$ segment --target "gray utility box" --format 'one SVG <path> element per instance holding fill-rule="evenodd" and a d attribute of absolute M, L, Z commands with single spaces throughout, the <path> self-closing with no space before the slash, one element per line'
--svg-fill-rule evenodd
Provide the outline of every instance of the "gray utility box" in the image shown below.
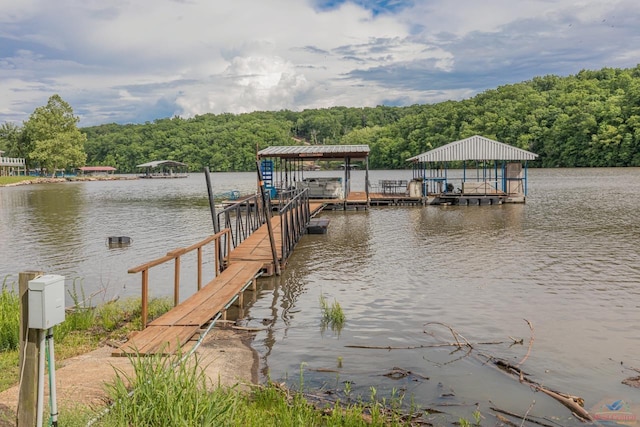
<path fill-rule="evenodd" d="M 32 280 L 28 284 L 28 292 L 29 312 L 28 327 L 32 329 L 37 329 L 46 330 L 65 321 L 65 297 L 64 276 L 56 275 L 45 275 Z"/>

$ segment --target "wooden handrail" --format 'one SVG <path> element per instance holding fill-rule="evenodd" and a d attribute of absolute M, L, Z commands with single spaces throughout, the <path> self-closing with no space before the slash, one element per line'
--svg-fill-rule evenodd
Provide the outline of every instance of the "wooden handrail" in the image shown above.
<path fill-rule="evenodd" d="M 142 309 L 141 315 L 142 319 L 142 329 L 146 328 L 147 324 L 148 306 L 148 292 L 149 269 L 167 262 L 174 260 L 174 306 L 178 305 L 179 301 L 180 275 L 180 257 L 192 251 L 197 250 L 197 289 L 200 290 L 202 283 L 202 247 L 212 242 L 215 242 L 214 267 L 214 275 L 218 275 L 224 267 L 221 264 L 230 252 L 232 235 L 230 229 L 226 228 L 215 234 L 210 236 L 199 242 L 185 248 L 178 248 L 168 252 L 165 256 L 159 258 L 128 270 L 128 273 L 142 273 L 141 299 Z M 226 236 L 226 245 L 223 247 L 220 243 L 221 238 Z"/>

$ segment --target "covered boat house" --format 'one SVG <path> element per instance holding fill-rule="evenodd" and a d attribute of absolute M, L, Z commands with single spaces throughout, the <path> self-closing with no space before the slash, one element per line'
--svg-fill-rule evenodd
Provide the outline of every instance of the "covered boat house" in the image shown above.
<path fill-rule="evenodd" d="M 94 176 L 113 175 L 116 170 L 116 167 L 106 166 L 84 166 L 84 167 L 77 168 L 81 175 L 86 176 Z"/>
<path fill-rule="evenodd" d="M 368 190 L 369 172 L 368 167 L 369 145 L 297 145 L 295 146 L 271 146 L 261 150 L 257 154 L 265 185 L 273 199 L 287 190 L 309 188 L 309 197 L 326 201 L 328 207 L 369 206 L 369 194 Z M 317 161 L 342 161 L 343 177 L 318 177 L 317 172 L 310 176 L 305 176 L 305 171 L 316 169 Z M 356 192 L 351 190 L 351 173 L 354 168 L 352 162 L 361 161 L 365 170 L 365 182 L 363 186 L 365 191 Z"/>
<path fill-rule="evenodd" d="M 419 183 L 425 204 L 451 204 L 455 205 L 517 203 L 524 203 L 527 195 L 527 162 L 538 158 L 537 154 L 481 136 L 477 135 L 453 142 L 407 159 L 413 166 L 413 183 Z"/>
<path fill-rule="evenodd" d="M 138 168 L 143 169 L 143 173 L 140 176 L 140 178 L 186 178 L 188 175 L 188 165 L 177 161 L 167 160 L 159 160 L 142 164 L 135 166 Z"/>

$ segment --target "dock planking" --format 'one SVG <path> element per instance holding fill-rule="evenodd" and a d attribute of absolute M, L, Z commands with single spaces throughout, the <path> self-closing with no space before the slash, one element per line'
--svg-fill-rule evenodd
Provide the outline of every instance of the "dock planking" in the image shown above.
<path fill-rule="evenodd" d="M 202 328 L 219 314 L 224 318 L 226 310 L 243 292 L 246 288 L 253 284 L 255 289 L 255 280 L 263 270 L 268 270 L 274 264 L 268 232 L 268 226 L 264 224 L 230 252 L 228 267 L 194 294 L 168 312 L 149 323 L 145 329 L 134 336 L 126 343 L 112 352 L 112 356 L 171 354 L 189 342 Z M 280 216 L 273 216 L 271 221 L 278 258 L 281 259 L 282 245 L 278 243 L 282 241 Z M 322 209 L 323 204 L 311 202 L 310 211 L 313 215 Z"/>
<path fill-rule="evenodd" d="M 153 321 L 143 330 L 122 346 L 112 352 L 112 356 L 123 356 L 137 353 L 142 355 L 159 354 L 171 354 L 179 347 L 187 343 L 200 329 L 204 325 L 219 314 L 224 312 L 237 296 L 253 283 L 264 267 L 264 263 L 260 261 L 245 261 L 233 263 L 219 275 L 200 290 L 168 312 Z"/>

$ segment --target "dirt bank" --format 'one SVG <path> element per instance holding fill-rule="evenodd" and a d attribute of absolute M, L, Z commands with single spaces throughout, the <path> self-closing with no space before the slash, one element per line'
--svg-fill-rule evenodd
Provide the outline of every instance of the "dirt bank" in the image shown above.
<path fill-rule="evenodd" d="M 127 357 L 111 357 L 112 347 L 105 346 L 91 352 L 59 362 L 56 373 L 58 412 L 70 411 L 79 406 L 98 408 L 104 405 L 106 395 L 103 385 L 113 380 L 115 373 L 114 368 L 130 373 L 133 369 Z M 218 328 L 212 331 L 197 349 L 196 353 L 213 384 L 232 385 L 239 383 L 257 382 L 258 358 L 250 344 L 253 335 L 247 332 Z M 18 398 L 18 385 L 0 393 L 0 427 L 13 426 L 14 422 Z"/>

